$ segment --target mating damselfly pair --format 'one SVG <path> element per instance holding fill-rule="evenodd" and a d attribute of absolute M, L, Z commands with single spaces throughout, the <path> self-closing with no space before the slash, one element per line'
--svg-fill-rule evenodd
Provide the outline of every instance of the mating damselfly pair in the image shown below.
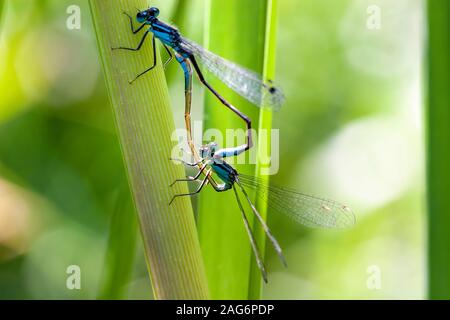
<path fill-rule="evenodd" d="M 129 14 L 124 13 L 129 19 L 132 32 L 136 34 L 147 27 L 139 43 L 136 48 L 118 47 L 113 49 L 139 51 L 148 35 L 152 33 L 153 53 L 153 64 L 133 79 L 130 84 L 157 66 L 155 39 L 159 39 L 170 57 L 165 65 L 172 60 L 173 54 L 183 70 L 185 79 L 185 121 L 189 146 L 196 162 L 190 163 L 176 159 L 188 165 L 199 168 L 198 172 L 195 176 L 176 180 L 190 182 L 199 181 L 200 185 L 195 192 L 191 193 L 175 195 L 172 201 L 177 197 L 194 195 L 200 192 L 202 188 L 209 184 L 218 192 L 233 190 L 247 231 L 254 254 L 265 281 L 267 282 L 266 271 L 244 209 L 237 190 L 241 191 L 250 207 L 284 264 L 285 260 L 280 246 L 256 208 L 247 193 L 246 188 L 258 188 L 258 194 L 268 200 L 268 204 L 276 210 L 286 214 L 297 222 L 310 227 L 340 228 L 352 225 L 356 219 L 348 207 L 333 201 L 306 195 L 287 189 L 274 187 L 255 177 L 239 174 L 234 168 L 224 161 L 225 157 L 236 156 L 252 147 L 251 120 L 223 97 L 207 82 L 201 70 L 198 62 L 233 90 L 257 106 L 274 110 L 278 110 L 284 102 L 284 96 L 281 90 L 271 81 L 265 81 L 259 74 L 228 61 L 210 52 L 194 42 L 183 37 L 176 28 L 163 22 L 158 19 L 159 11 L 155 6 L 137 13 L 136 19 L 141 25 L 135 29 L 133 23 L 133 19 Z M 190 114 L 192 97 L 192 66 L 200 81 L 221 103 L 244 121 L 247 128 L 246 141 L 243 145 L 231 148 L 219 149 L 213 141 L 197 150 L 192 139 Z M 222 183 L 216 182 L 217 177 Z"/>

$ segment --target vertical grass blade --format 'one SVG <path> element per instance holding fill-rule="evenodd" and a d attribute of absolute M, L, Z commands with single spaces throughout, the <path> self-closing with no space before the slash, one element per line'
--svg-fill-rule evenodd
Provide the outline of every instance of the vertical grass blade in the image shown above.
<path fill-rule="evenodd" d="M 128 188 L 120 188 L 118 194 L 115 205 L 115 209 L 111 217 L 110 222 L 109 235 L 103 272 L 103 279 L 100 290 L 99 299 L 125 299 L 127 286 L 131 278 L 134 265 L 136 248 L 137 230 L 137 221 L 133 204 L 130 194 Z"/>
<path fill-rule="evenodd" d="M 175 4 L 174 8 L 171 13 L 170 23 L 174 24 L 181 31 L 185 32 L 186 18 L 188 13 L 190 2 L 187 0 L 177 0 Z M 167 83 L 171 85 L 176 77 L 180 75 L 178 74 L 180 66 L 176 63 L 173 63 L 168 65 L 165 71 Z"/>
<path fill-rule="evenodd" d="M 183 28 L 184 30 L 185 20 L 186 18 L 189 5 L 190 4 L 188 0 L 177 0 L 175 7 L 171 15 L 171 20 L 176 26 L 182 30 Z"/>
<path fill-rule="evenodd" d="M 208 188 L 202 195 L 199 204 L 199 215 L 198 222 L 200 239 L 204 257 L 211 297 L 215 299 L 237 299 L 258 298 L 260 294 L 260 287 L 261 275 L 259 270 L 251 265 L 254 260 L 247 235 L 244 226 L 233 192 L 217 193 L 213 190 Z M 266 44 L 269 40 L 267 24 L 271 1 L 236 0 L 220 1 L 208 0 L 206 8 L 206 47 L 213 52 L 253 70 L 268 75 L 272 72 L 271 58 L 267 58 L 271 53 Z M 245 129 L 243 122 L 220 104 L 211 94 L 206 93 L 205 104 L 205 129 L 212 128 L 219 129 L 225 138 L 226 129 Z M 224 85 L 217 80 L 210 78 L 212 85 L 228 100 L 252 119 L 253 128 L 262 128 L 270 130 L 271 122 L 271 116 L 269 112 L 260 114 L 260 110 L 235 94 Z M 239 172 L 254 173 L 257 168 L 254 164 L 239 164 L 235 166 Z M 216 141 L 224 146 L 234 146 L 243 142 L 230 139 L 226 141 Z M 262 233 L 257 232 L 260 249 L 264 248 L 264 238 Z M 253 152 L 267 148 L 267 140 L 260 145 L 254 147 Z M 264 215 L 266 204 L 256 203 Z M 246 206 L 250 222 L 253 225 L 252 215 Z M 245 156 L 248 162 L 248 153 Z"/>
<path fill-rule="evenodd" d="M 278 0 L 267 0 L 265 34 L 264 51 L 263 76 L 267 79 L 275 79 L 275 74 L 276 38 L 277 30 Z M 270 165 L 265 162 L 260 161 L 271 154 L 271 134 L 267 135 L 259 135 L 258 144 L 258 158 L 255 174 L 268 183 L 269 183 L 269 176 L 263 174 L 263 170 L 268 170 Z M 261 295 L 261 291 L 262 280 L 255 260 L 252 259 L 249 283 L 249 291 L 248 295 L 249 299 L 260 299 Z M 261 109 L 259 117 L 258 132 L 265 131 L 270 132 L 272 125 L 272 112 L 264 109 Z M 254 223 L 255 236 L 260 246 L 261 251 L 264 253 L 265 249 L 265 234 L 262 228 L 260 228 L 256 219 Z M 264 197 L 256 197 L 255 202 L 258 209 L 263 218 L 266 219 L 267 213 L 267 202 L 263 201 Z"/>
<path fill-rule="evenodd" d="M 428 190 L 428 207 L 429 227 L 428 234 L 428 265 L 429 299 L 450 299 L 450 199 L 448 195 L 450 188 L 450 89 L 450 2 L 446 0 L 428 0 L 428 25 L 429 29 L 428 46 L 428 157 L 428 170 L 427 174 Z"/>
<path fill-rule="evenodd" d="M 4 0 L 0 0 L 0 35 L 1 33 L 2 28 L 3 14 L 2 16 L 3 12 L 4 4 Z"/>
<path fill-rule="evenodd" d="M 173 194 L 187 191 L 187 184 L 179 184 L 169 190 L 169 184 L 177 178 L 184 176 L 183 168 L 174 164 L 168 160 L 175 143 L 171 141 L 171 135 L 174 130 L 174 125 L 170 107 L 167 87 L 159 54 L 157 68 L 131 86 L 128 80 L 153 63 L 151 40 L 147 41 L 140 52 L 120 52 L 111 50 L 111 46 L 124 45 L 136 46 L 140 39 L 139 35 L 133 36 L 130 30 L 128 20 L 121 11 L 133 13 L 139 8 L 145 8 L 149 5 L 143 0 L 91 0 L 90 4 L 106 81 L 112 106 L 132 192 L 136 208 L 146 256 L 155 297 L 159 299 L 207 299 L 207 285 L 190 200 L 186 198 L 177 200 L 171 207 L 168 204 Z"/>

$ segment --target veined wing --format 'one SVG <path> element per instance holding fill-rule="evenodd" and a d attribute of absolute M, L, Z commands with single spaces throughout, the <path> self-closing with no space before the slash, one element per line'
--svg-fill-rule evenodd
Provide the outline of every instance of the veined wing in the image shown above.
<path fill-rule="evenodd" d="M 309 227 L 340 228 L 345 228 L 351 226 L 355 223 L 355 217 L 350 208 L 337 202 L 299 193 L 293 190 L 273 186 L 266 184 L 263 180 L 250 176 L 239 174 L 239 181 L 243 186 L 258 190 L 258 195 L 267 201 L 269 206 L 276 211 L 282 212 L 297 222 Z"/>
<path fill-rule="evenodd" d="M 276 111 L 280 109 L 285 99 L 283 92 L 279 87 L 275 86 L 272 81 L 263 81 L 260 75 L 255 72 L 238 65 L 223 58 L 205 49 L 198 44 L 185 38 L 181 38 L 181 43 L 182 47 L 193 54 L 199 61 L 203 65 L 213 74 L 231 89 L 258 107 L 268 108 Z"/>

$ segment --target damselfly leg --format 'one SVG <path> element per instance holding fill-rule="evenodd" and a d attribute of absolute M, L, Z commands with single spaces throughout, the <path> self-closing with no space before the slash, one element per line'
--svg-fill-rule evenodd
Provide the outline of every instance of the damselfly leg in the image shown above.
<path fill-rule="evenodd" d="M 139 78 L 155 68 L 157 64 L 156 53 L 156 46 L 155 37 L 154 34 L 152 38 L 153 54 L 153 65 L 137 75 L 134 79 L 129 81 L 130 85 L 134 82 Z M 147 37 L 150 32 L 149 28 L 144 34 L 136 48 L 126 47 L 113 47 L 112 50 L 119 50 L 138 51 L 141 49 Z M 143 24 L 136 29 L 135 29 L 133 24 L 133 20 L 131 16 L 125 12 L 122 13 L 129 18 L 130 22 L 130 27 L 133 34 L 136 34 L 144 28 L 147 24 Z M 173 58 L 173 55 L 168 47 L 164 43 L 163 45 L 169 56 L 168 60 L 164 64 L 164 69 Z"/>
<path fill-rule="evenodd" d="M 205 178 L 204 178 L 199 186 L 195 192 L 189 193 L 180 194 L 174 195 L 169 203 L 170 206 L 176 198 L 186 196 L 192 196 L 197 194 L 200 193 L 204 186 L 208 184 L 208 178 L 211 173 L 212 169 L 208 169 L 208 170 L 205 174 Z M 175 183 L 177 182 L 176 180 Z M 195 181 L 194 179 L 193 181 Z"/>
<path fill-rule="evenodd" d="M 201 159 L 200 161 L 192 163 L 184 161 L 183 159 L 173 158 L 169 158 L 169 160 L 176 161 L 180 162 L 188 166 L 193 166 L 191 167 L 199 166 L 201 164 L 203 160 Z"/>
<path fill-rule="evenodd" d="M 169 48 L 164 44 L 163 45 L 164 47 L 169 56 L 169 57 L 166 61 L 163 66 L 164 68 L 165 70 L 167 66 L 172 60 L 173 58 L 173 55 Z"/>
<path fill-rule="evenodd" d="M 142 29 L 147 25 L 143 24 L 136 29 L 134 28 L 133 19 L 128 13 L 124 12 L 122 13 L 125 15 L 129 18 L 130 22 L 130 27 L 133 34 L 135 34 L 142 30 Z"/>
<path fill-rule="evenodd" d="M 146 31 L 140 41 L 137 47 L 136 48 L 119 46 L 120 47 L 113 47 L 110 49 L 115 50 L 119 50 L 138 51 L 140 50 L 147 37 L 150 32 L 150 30 L 146 30 Z M 155 42 L 155 37 L 154 36 L 152 37 L 153 45 Z M 155 47 L 154 45 L 152 46 Z"/>
<path fill-rule="evenodd" d="M 171 188 L 175 183 L 184 181 L 188 182 L 193 181 L 197 181 L 200 176 L 204 170 L 206 168 L 207 164 L 203 164 L 203 165 L 195 176 L 191 177 L 189 177 L 182 179 L 177 179 L 171 184 L 170 185 Z"/>
<path fill-rule="evenodd" d="M 145 70 L 139 74 L 133 79 L 128 82 L 131 84 L 137 80 L 137 79 L 155 68 L 157 64 L 156 53 L 156 47 L 155 38 L 153 35 L 152 39 L 153 55 L 153 65 Z M 112 50 L 122 50 L 135 51 L 139 51 L 144 43 L 146 38 L 149 33 L 149 30 L 147 30 L 136 48 L 122 47 L 113 47 Z"/>

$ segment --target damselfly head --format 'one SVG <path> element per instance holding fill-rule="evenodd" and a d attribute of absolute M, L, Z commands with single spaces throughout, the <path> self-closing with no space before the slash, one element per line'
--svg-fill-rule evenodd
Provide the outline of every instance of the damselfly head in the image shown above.
<path fill-rule="evenodd" d="M 143 23 L 147 21 L 151 21 L 151 20 L 156 18 L 159 14 L 159 9 L 155 7 L 150 7 L 149 9 L 142 11 L 138 12 L 136 18 L 139 23 Z"/>
<path fill-rule="evenodd" d="M 199 152 L 201 157 L 204 158 L 208 158 L 213 156 L 216 151 L 217 147 L 217 143 L 213 142 L 211 142 L 207 144 L 200 147 Z"/>

